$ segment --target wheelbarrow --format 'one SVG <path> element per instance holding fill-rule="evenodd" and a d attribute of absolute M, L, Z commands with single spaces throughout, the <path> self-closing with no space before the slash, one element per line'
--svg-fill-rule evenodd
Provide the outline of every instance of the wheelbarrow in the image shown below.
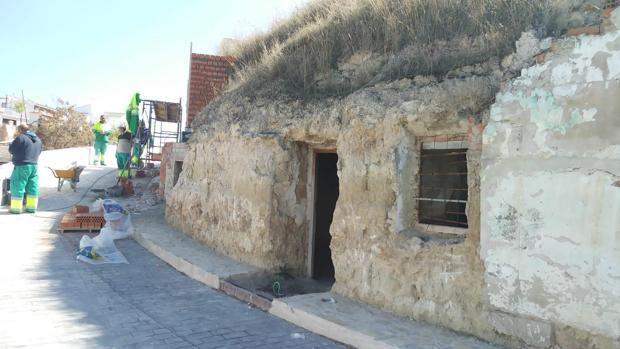
<path fill-rule="evenodd" d="M 74 192 L 77 191 L 77 183 L 79 182 L 79 178 L 81 174 L 85 167 L 86 166 L 76 166 L 69 169 L 64 170 L 54 169 L 49 167 L 52 172 L 54 177 L 58 179 L 58 183 L 57 190 L 60 191 L 65 181 L 69 181 L 70 185 Z"/>

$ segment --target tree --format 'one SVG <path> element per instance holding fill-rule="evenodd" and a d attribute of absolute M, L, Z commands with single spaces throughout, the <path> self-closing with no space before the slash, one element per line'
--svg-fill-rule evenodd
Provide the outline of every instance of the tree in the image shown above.
<path fill-rule="evenodd" d="M 42 140 L 46 150 L 68 148 L 88 145 L 92 143 L 92 134 L 89 123 L 84 115 L 76 111 L 74 106 L 62 99 L 58 99 L 58 106 L 54 112 L 50 115 L 42 115 L 39 119 L 38 124 L 37 133 Z"/>
<path fill-rule="evenodd" d="M 23 101 L 18 101 L 14 103 L 14 108 L 16 112 L 21 114 L 22 113 L 26 110 L 25 105 Z"/>

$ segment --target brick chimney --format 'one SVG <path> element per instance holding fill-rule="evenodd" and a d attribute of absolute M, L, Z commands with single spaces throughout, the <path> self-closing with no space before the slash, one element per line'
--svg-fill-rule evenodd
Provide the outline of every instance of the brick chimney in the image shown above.
<path fill-rule="evenodd" d="M 190 72 L 188 85 L 187 128 L 191 128 L 192 121 L 212 100 L 222 92 L 229 80 L 229 76 L 232 72 L 234 63 L 236 61 L 234 57 L 226 56 L 218 56 L 203 54 L 191 53 L 190 60 Z"/>

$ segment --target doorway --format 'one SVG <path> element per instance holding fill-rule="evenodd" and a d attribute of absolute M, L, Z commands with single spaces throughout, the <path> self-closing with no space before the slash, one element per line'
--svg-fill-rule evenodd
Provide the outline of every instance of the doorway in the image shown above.
<path fill-rule="evenodd" d="M 177 183 L 181 173 L 183 169 L 183 161 L 175 161 L 174 163 L 173 172 L 174 170 L 173 177 L 173 185 L 174 187 Z"/>
<path fill-rule="evenodd" d="M 339 179 L 337 173 L 337 169 L 338 155 L 334 152 L 320 152 L 315 154 L 315 171 L 314 175 L 315 183 L 314 208 L 314 232 L 312 260 L 312 278 L 321 281 L 334 283 L 335 279 L 334 266 L 332 261 L 330 245 L 331 241 L 330 229 L 336 204 L 339 194 Z"/>

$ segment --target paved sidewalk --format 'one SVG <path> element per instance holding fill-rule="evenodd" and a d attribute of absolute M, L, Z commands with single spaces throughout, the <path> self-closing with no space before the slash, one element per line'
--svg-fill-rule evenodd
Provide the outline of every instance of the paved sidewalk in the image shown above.
<path fill-rule="evenodd" d="M 65 187 L 61 193 L 56 192 L 51 175 L 42 170 L 42 183 L 49 183 L 42 188 L 41 211 L 37 214 L 10 215 L 5 207 L 0 209 L 0 317 L 0 348 L 274 348 L 343 348 L 343 346 L 242 303 L 183 275 L 148 252 L 131 239 L 117 241 L 117 245 L 131 264 L 93 266 L 75 261 L 74 252 L 82 235 L 78 233 L 57 234 L 52 228 L 62 212 L 51 212 L 44 209 L 69 206 L 83 197 L 86 204 L 94 198 L 85 191 L 95 180 L 99 180 L 96 187 L 105 187 L 114 182 L 113 174 L 106 176 L 110 168 L 90 168 L 85 172 L 77 194 Z"/>
<path fill-rule="evenodd" d="M 117 241 L 117 246 L 129 261 L 129 265 L 104 265 L 94 266 L 75 261 L 74 254 L 82 234 L 76 233 L 57 234 L 53 227 L 64 210 L 48 211 L 73 205 L 81 200 L 88 205 L 95 197 L 87 191 L 91 186 L 105 188 L 115 183 L 113 169 L 89 167 L 85 171 L 76 194 L 67 187 L 57 193 L 54 179 L 49 171 L 41 170 L 41 211 L 35 215 L 10 215 L 4 207 L 0 211 L 0 348 L 284 348 L 344 348 L 344 346 L 261 311 L 206 286 L 222 287 L 221 281 L 231 275 L 256 272 L 254 268 L 218 254 L 169 227 L 163 219 L 162 205 L 136 213 L 134 217 L 138 225 L 137 240 L 167 262 L 193 278 L 182 274 L 147 251 L 132 239 Z M 317 294 L 280 299 L 267 307 L 272 313 L 316 332 L 356 346 L 368 348 L 434 348 L 487 349 L 496 347 L 471 337 L 459 335 L 449 331 L 395 317 L 362 304 L 327 294 Z M 69 158 L 60 151 L 46 155 L 47 163 L 56 164 Z M 66 152 L 83 161 L 87 154 L 83 148 Z M 335 297 L 338 303 L 332 304 L 320 299 Z M 135 204 L 140 200 L 133 198 L 124 203 Z M 0 166 L 0 174 L 7 172 L 6 166 Z"/>
<path fill-rule="evenodd" d="M 333 293 L 315 293 L 277 299 L 273 302 L 270 313 L 324 336 L 361 348 L 376 348 L 395 349 L 400 348 L 423 349 L 500 349 L 504 347 L 491 344 L 471 336 L 459 334 L 452 331 L 425 323 L 404 319 L 359 302 L 356 302 Z M 332 302 L 325 302 L 325 300 L 335 300 Z"/>
<path fill-rule="evenodd" d="M 413 321 L 392 315 L 368 305 L 357 302 L 329 293 L 322 293 L 280 298 L 263 306 L 264 300 L 259 305 L 274 315 L 317 333 L 355 347 L 376 349 L 381 348 L 389 349 L 404 348 L 427 349 L 499 349 L 500 347 L 472 337 L 420 322 Z M 157 256 L 193 278 L 215 288 L 226 290 L 225 280 L 232 275 L 256 272 L 254 268 L 221 255 L 208 247 L 195 241 L 165 223 L 163 206 L 159 205 L 143 211 L 137 216 L 137 220 L 135 239 Z M 230 293 L 247 300 L 249 291 L 241 292 L 236 290 Z M 335 299 L 335 303 L 324 300 Z"/>

